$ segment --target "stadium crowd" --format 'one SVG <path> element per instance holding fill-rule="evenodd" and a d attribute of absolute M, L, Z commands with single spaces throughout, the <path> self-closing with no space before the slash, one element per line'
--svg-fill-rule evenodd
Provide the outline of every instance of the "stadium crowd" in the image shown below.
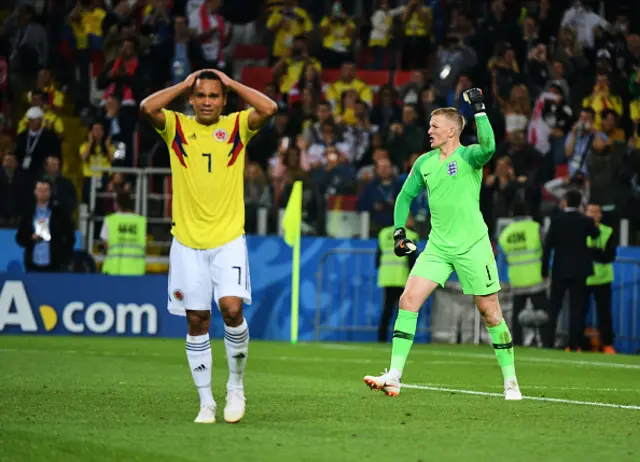
<path fill-rule="evenodd" d="M 114 206 L 110 193 L 133 191 L 135 178 L 117 173 L 105 174 L 92 171 L 94 166 L 168 167 L 170 153 L 148 124 L 139 120 L 139 102 L 151 92 L 183 79 L 198 68 L 218 68 L 234 76 L 271 75 L 261 89 L 280 105 L 276 117 L 248 144 L 245 182 L 248 233 L 256 231 L 255 209 L 265 206 L 273 211 L 269 231 L 275 231 L 277 211 L 285 206 L 293 181 L 302 180 L 305 185 L 304 209 L 305 233 L 327 234 L 326 210 L 351 209 L 370 212 L 371 234 L 392 224 L 394 198 L 417 156 L 430 149 L 427 129 L 432 109 L 455 105 L 468 120 L 463 136 L 464 144 L 476 142 L 473 114 L 461 97 L 464 89 L 482 87 L 497 141 L 497 153 L 485 170 L 480 204 L 493 239 L 497 219 L 510 216 L 513 202 L 522 200 L 537 219 L 552 212 L 566 188 L 575 187 L 603 207 L 603 222 L 617 228 L 621 218 L 629 218 L 632 242 L 637 242 L 640 225 L 640 18 L 638 2 L 553 1 L 367 0 L 319 1 L 128 0 L 18 1 L 6 16 L 0 34 L 0 82 L 3 107 L 0 180 L 0 225 L 15 228 L 23 215 L 35 181 L 46 177 L 59 208 L 72 217 L 79 203 L 88 203 L 92 176 L 109 199 L 97 203 L 95 213 L 103 216 Z M 423 238 L 428 231 L 428 196 L 414 200 L 412 213 Z M 264 67 L 242 68 L 237 49 L 264 50 Z M 226 111 L 232 112 L 243 106 L 230 95 Z M 372 81 L 370 77 L 389 70 L 385 82 Z M 157 191 L 168 187 L 161 181 L 149 183 Z M 186 100 L 178 106 L 189 112 Z M 91 96 L 99 89 L 99 101 Z"/>

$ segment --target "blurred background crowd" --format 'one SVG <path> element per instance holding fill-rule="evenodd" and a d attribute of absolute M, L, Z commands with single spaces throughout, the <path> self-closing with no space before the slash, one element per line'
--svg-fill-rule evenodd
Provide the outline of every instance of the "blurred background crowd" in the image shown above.
<path fill-rule="evenodd" d="M 530 213 L 539 220 L 553 212 L 568 186 L 581 190 L 586 199 L 602 204 L 603 222 L 618 229 L 622 218 L 629 222 L 629 244 L 640 243 L 640 1 L 504 0 L 77 0 L 20 0 L 4 13 L 0 35 L 0 103 L 2 108 L 0 151 L 0 227 L 16 227 L 33 199 L 35 181 L 46 178 L 58 209 L 77 221 L 79 207 L 86 203 L 90 217 L 101 217 L 113 210 L 116 193 L 127 192 L 145 197 L 147 215 L 170 219 L 170 181 L 160 174 L 139 185 L 141 176 L 129 172 L 107 172 L 110 167 L 167 168 L 170 155 L 164 143 L 138 115 L 138 103 L 149 93 L 178 82 L 198 68 L 218 68 L 278 101 L 278 114 L 248 143 L 245 179 L 248 233 L 258 230 L 258 210 L 267 210 L 267 232 L 277 232 L 278 213 L 287 202 L 293 180 L 304 180 L 304 233 L 347 237 L 360 233 L 362 212 L 368 212 L 367 230 L 372 236 L 393 223 L 393 202 L 416 157 L 430 149 L 427 130 L 432 109 L 455 105 L 468 120 L 462 143 L 476 143 L 473 113 L 461 98 L 464 89 L 482 87 L 497 141 L 497 153 L 485 170 L 480 203 L 493 240 L 498 237 L 497 220 L 511 216 L 513 203 L 524 200 Z M 425 193 L 414 201 L 412 212 L 417 230 L 424 239 L 429 231 L 428 198 Z M 150 223 L 149 232 L 156 241 L 167 241 L 168 222 Z M 243 108 L 244 103 L 229 95 L 227 113 Z M 187 100 L 179 100 L 173 109 L 189 112 Z"/>

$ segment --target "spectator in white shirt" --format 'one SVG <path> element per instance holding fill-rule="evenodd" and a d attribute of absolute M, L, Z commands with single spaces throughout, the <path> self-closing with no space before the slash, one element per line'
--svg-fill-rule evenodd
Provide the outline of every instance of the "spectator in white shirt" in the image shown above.
<path fill-rule="evenodd" d="M 594 28 L 598 26 L 603 27 L 608 27 L 608 22 L 594 12 L 589 9 L 584 5 L 582 0 L 575 0 L 572 7 L 565 12 L 561 22 L 561 26 L 571 26 L 575 28 L 577 33 L 577 40 L 586 48 L 593 48 L 595 39 L 594 34 Z"/>
<path fill-rule="evenodd" d="M 224 49 L 230 41 L 232 30 L 231 24 L 225 20 L 223 16 L 218 12 L 222 4 L 222 0 L 207 0 L 189 14 L 189 28 L 193 31 L 197 41 L 201 42 L 201 49 L 204 61 L 201 67 L 206 68 L 212 68 L 224 70 L 226 67 L 226 62 Z"/>

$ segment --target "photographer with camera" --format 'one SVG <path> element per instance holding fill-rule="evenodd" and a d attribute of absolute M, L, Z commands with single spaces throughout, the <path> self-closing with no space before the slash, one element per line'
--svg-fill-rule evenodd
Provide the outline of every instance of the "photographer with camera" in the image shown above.
<path fill-rule="evenodd" d="M 303 34 L 294 38 L 293 44 L 291 48 L 285 52 L 283 57 L 273 66 L 272 71 L 275 82 L 280 82 L 280 93 L 284 95 L 289 93 L 293 86 L 305 75 L 307 67 L 314 67 L 318 74 L 323 70 L 320 63 L 316 58 L 309 56 L 307 41 Z"/>

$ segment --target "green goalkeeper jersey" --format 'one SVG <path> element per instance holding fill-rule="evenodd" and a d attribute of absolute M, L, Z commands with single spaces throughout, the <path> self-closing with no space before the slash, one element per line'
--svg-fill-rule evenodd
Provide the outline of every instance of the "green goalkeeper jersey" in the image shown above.
<path fill-rule="evenodd" d="M 462 254 L 469 250 L 473 245 L 487 234 L 487 228 L 480 210 L 479 201 L 482 178 L 482 168 L 491 158 L 495 150 L 495 140 L 493 130 L 486 114 L 476 114 L 477 131 L 479 144 L 461 146 L 445 159 L 440 160 L 440 150 L 436 149 L 424 154 L 417 159 L 396 200 L 394 212 L 394 227 L 399 228 L 405 226 L 412 200 L 426 187 L 431 215 L 431 231 L 429 237 L 430 243 L 440 250 L 449 254 Z"/>

